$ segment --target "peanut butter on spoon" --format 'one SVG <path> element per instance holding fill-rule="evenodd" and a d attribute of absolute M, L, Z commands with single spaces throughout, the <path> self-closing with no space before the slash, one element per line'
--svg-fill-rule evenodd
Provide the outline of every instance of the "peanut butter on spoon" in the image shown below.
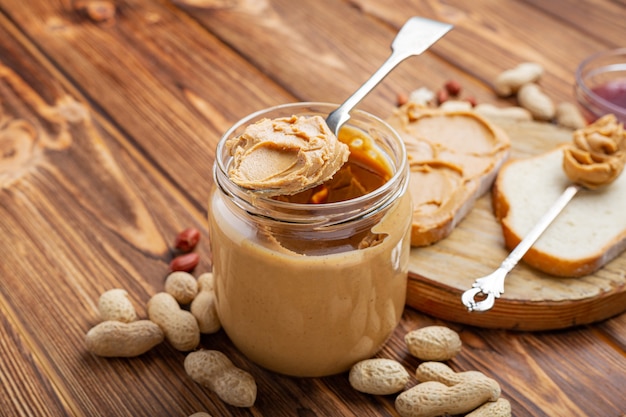
<path fill-rule="evenodd" d="M 595 189 L 609 184 L 619 177 L 626 162 L 626 132 L 622 124 L 618 122 L 614 114 L 608 114 L 587 127 L 575 131 L 573 137 L 573 143 L 564 149 L 563 169 L 570 180 L 589 189 Z"/>
<path fill-rule="evenodd" d="M 348 147 L 337 139 L 341 128 L 350 118 L 350 112 L 391 70 L 408 57 L 419 55 L 452 29 L 452 25 L 418 17 L 412 17 L 405 23 L 392 42 L 392 53 L 376 72 L 342 104 L 328 115 L 325 121 L 321 116 L 280 118 L 272 120 L 266 119 L 249 126 L 242 135 L 226 142 L 233 158 L 228 174 L 232 182 L 242 187 L 268 196 L 293 195 L 323 183 L 332 177 L 347 160 L 349 152 Z"/>
<path fill-rule="evenodd" d="M 319 116 L 293 116 L 276 119 L 263 119 L 247 127 L 241 135 L 227 141 L 226 145 L 233 157 L 228 173 L 231 180 L 241 187 L 263 193 L 267 196 L 292 195 L 320 184 L 332 177 L 347 160 L 350 152 L 348 146 L 340 141 L 330 129 L 323 118 Z"/>

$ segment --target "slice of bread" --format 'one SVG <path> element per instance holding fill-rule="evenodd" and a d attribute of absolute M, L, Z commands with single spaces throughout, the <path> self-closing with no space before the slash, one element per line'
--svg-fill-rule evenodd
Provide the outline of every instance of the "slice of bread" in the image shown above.
<path fill-rule="evenodd" d="M 592 191 L 583 189 L 579 191 L 523 258 L 526 263 L 542 271 L 555 276 L 574 277 L 587 275 L 599 269 L 626 249 L 626 175 L 621 175 L 615 182 L 604 188 Z M 495 216 L 501 223 L 506 247 L 512 250 L 561 194 L 570 183 L 562 168 L 563 158 L 563 147 L 558 147 L 551 151 L 529 158 L 508 161 L 501 169 L 494 184 L 492 197 Z"/>
<path fill-rule="evenodd" d="M 410 190 L 413 202 L 413 217 L 411 242 L 412 246 L 426 246 L 447 237 L 473 207 L 476 200 L 489 190 L 499 169 L 509 154 L 510 141 L 505 132 L 473 111 L 459 111 L 421 108 L 412 102 L 398 109 L 388 121 L 398 131 L 406 146 L 411 171 Z"/>

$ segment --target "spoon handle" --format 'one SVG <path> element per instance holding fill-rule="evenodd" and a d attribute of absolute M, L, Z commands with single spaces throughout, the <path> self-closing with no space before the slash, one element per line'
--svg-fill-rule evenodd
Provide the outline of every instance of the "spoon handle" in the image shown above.
<path fill-rule="evenodd" d="M 516 265 L 581 188 L 579 185 L 573 184 L 567 187 L 559 197 L 542 216 L 539 220 L 494 272 L 481 278 L 476 279 L 471 288 L 463 293 L 461 299 L 462 303 L 467 307 L 469 311 L 478 311 L 483 312 L 491 309 L 495 302 L 495 298 L 499 298 L 504 291 L 504 282 L 507 275 Z M 476 301 L 475 297 L 481 294 L 487 297 L 480 301 Z"/>
<path fill-rule="evenodd" d="M 539 220 L 507 257 L 502 263 L 502 267 L 509 271 L 515 266 L 543 233 L 581 188 L 579 185 L 573 184 L 567 187 L 559 197 L 542 216 Z"/>
<path fill-rule="evenodd" d="M 417 17 L 412 17 L 405 23 L 396 36 L 391 46 L 391 54 L 375 73 L 342 104 L 335 110 L 328 115 L 326 121 L 331 130 L 337 135 L 342 125 L 350 119 L 350 111 L 400 63 L 411 56 L 420 55 L 450 30 L 452 29 L 452 25 L 428 19 Z"/>

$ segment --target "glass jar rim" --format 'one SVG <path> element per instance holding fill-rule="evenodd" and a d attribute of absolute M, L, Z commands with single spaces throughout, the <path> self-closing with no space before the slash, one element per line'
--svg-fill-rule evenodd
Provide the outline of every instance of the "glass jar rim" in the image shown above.
<path fill-rule="evenodd" d="M 231 126 L 222 136 L 217 146 L 213 172 L 214 182 L 225 194 L 231 196 L 238 206 L 250 214 L 289 223 L 324 226 L 341 224 L 357 219 L 371 216 L 390 204 L 397 196 L 402 194 L 408 186 L 408 163 L 405 146 L 399 134 L 385 121 L 365 111 L 356 109 L 351 112 L 351 120 L 361 118 L 373 121 L 391 134 L 395 140 L 395 155 L 386 155 L 392 159 L 394 170 L 393 176 L 381 186 L 367 194 L 349 200 L 320 204 L 295 203 L 276 200 L 263 196 L 234 184 L 228 177 L 227 169 L 232 157 L 222 158 L 225 153 L 225 142 L 237 130 L 270 113 L 284 113 L 283 117 L 288 117 L 308 109 L 311 114 L 329 112 L 337 108 L 336 104 L 321 102 L 294 102 L 275 106 L 256 111 L 244 117 Z"/>
<path fill-rule="evenodd" d="M 599 69 L 606 67 L 604 66 L 590 70 L 589 67 L 595 62 L 600 59 L 609 58 L 621 55 L 626 58 L 626 48 L 617 48 L 619 49 L 614 49 L 597 52 L 584 59 L 576 69 L 575 74 L 576 85 L 580 90 L 584 97 L 589 97 L 608 112 L 622 115 L 626 115 L 626 109 L 618 106 L 597 94 L 589 87 L 585 81 L 585 77 L 590 74 L 593 75 L 600 72 Z M 626 59 L 625 62 L 618 64 L 613 64 L 610 66 L 617 65 L 626 69 Z"/>

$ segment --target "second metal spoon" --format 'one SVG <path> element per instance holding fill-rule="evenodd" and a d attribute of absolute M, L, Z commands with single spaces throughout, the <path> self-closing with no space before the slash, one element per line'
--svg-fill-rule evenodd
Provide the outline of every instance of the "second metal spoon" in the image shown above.
<path fill-rule="evenodd" d="M 328 115 L 326 122 L 332 131 L 337 135 L 342 125 L 350 119 L 350 113 L 355 106 L 375 87 L 402 61 L 411 56 L 420 55 L 450 30 L 454 27 L 449 24 L 419 17 L 412 17 L 405 23 L 396 36 L 391 46 L 392 53 L 376 72 L 339 107 Z"/>
<path fill-rule="evenodd" d="M 580 185 L 572 184 L 566 188 L 560 196 L 539 220 L 536 224 L 506 258 L 494 272 L 481 278 L 476 279 L 471 289 L 465 291 L 462 295 L 462 303 L 467 307 L 469 311 L 477 311 L 482 312 L 490 310 L 494 306 L 495 298 L 499 298 L 504 291 L 504 282 L 507 275 L 517 264 L 558 215 L 582 187 Z M 474 298 L 482 294 L 485 298 L 479 301 Z"/>

